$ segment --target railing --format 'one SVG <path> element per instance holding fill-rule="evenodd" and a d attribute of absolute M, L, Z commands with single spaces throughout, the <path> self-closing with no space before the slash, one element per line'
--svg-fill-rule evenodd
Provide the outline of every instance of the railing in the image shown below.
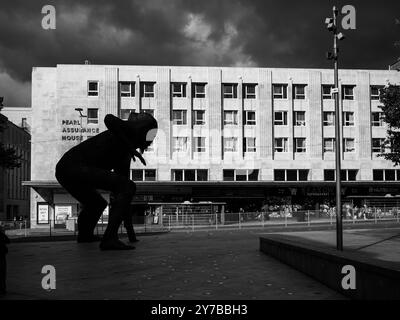
<path fill-rule="evenodd" d="M 160 231 L 177 231 L 181 230 L 188 231 L 215 230 L 255 228 L 282 227 L 321 225 L 333 225 L 337 222 L 334 210 L 324 211 L 305 210 L 292 212 L 286 211 L 264 212 L 229 213 L 204 213 L 185 211 L 177 211 L 173 214 L 162 213 L 161 211 L 145 216 L 143 224 L 134 224 L 135 231 L 139 233 L 146 233 Z M 66 220 L 64 225 L 58 221 L 51 221 L 47 224 L 30 228 L 30 224 L 28 220 L 18 221 L 0 221 L 1 228 L 12 238 L 23 237 L 48 236 L 77 235 L 77 218 L 71 218 Z M 354 212 L 343 210 L 343 224 L 349 224 L 366 223 L 377 224 L 383 222 L 387 222 L 400 223 L 400 208 L 394 207 L 390 208 L 376 208 L 366 211 L 362 211 Z M 101 218 L 95 229 L 95 234 L 102 235 L 107 227 L 107 220 Z M 119 232 L 121 235 L 126 233 L 122 223 Z"/>

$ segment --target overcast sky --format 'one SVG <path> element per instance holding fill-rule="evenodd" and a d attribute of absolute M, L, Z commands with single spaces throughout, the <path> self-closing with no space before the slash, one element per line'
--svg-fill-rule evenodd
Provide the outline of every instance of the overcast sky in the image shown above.
<path fill-rule="evenodd" d="M 333 3 L 340 7 L 349 3 L 356 8 L 356 30 L 343 30 L 347 38 L 340 43 L 340 66 L 344 68 L 373 69 L 385 69 L 400 56 L 400 47 L 393 46 L 396 40 L 400 41 L 400 25 L 395 25 L 395 18 L 400 19 L 400 1 L 337 1 L 321 0 L 317 1 L 259 0 L 110 0 L 63 0 L 55 1 L 19 0 L 0 0 L 0 96 L 5 96 L 6 106 L 30 107 L 30 81 L 32 67 L 71 63 L 82 63 L 87 59 L 96 64 L 227 66 L 288 67 L 309 68 L 330 68 L 332 63 L 325 59 L 325 54 L 332 46 L 332 35 L 325 29 L 324 18 L 330 16 Z M 48 3 L 56 7 L 56 30 L 44 30 L 41 26 L 43 15 L 40 10 Z"/>

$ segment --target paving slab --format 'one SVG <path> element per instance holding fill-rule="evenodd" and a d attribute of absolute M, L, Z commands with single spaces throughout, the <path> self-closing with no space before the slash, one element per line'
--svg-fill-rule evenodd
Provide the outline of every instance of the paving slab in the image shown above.
<path fill-rule="evenodd" d="M 97 243 L 79 244 L 74 241 L 14 243 L 9 246 L 10 253 L 7 257 L 8 265 L 8 293 L 5 299 L 117 299 L 214 300 L 226 299 L 231 300 L 244 300 L 329 299 L 345 299 L 343 296 L 311 278 L 272 258 L 265 255 L 259 251 L 259 243 L 260 231 L 242 230 L 236 231 L 198 232 L 193 233 L 177 232 L 141 237 L 134 251 L 100 251 Z M 44 265 L 53 265 L 56 270 L 56 290 L 45 291 L 41 286 L 42 277 L 41 270 Z"/>

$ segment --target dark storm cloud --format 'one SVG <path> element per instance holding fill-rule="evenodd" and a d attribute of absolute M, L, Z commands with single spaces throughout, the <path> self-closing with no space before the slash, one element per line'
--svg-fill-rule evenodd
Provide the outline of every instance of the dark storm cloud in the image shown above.
<path fill-rule="evenodd" d="M 5 74 L 20 82 L 29 81 L 33 66 L 54 66 L 59 63 L 82 63 L 87 59 L 96 64 L 198 65 L 246 66 L 324 68 L 332 67 L 324 57 L 325 52 L 332 47 L 331 34 L 324 27 L 324 17 L 331 15 L 332 1 L 304 1 L 226 0 L 214 1 L 182 0 L 104 1 L 74 0 L 42 1 L 0 0 L 0 75 Z M 354 5 L 357 11 L 357 29 L 345 31 L 347 39 L 341 43 L 341 68 L 367 68 L 384 69 L 400 55 L 399 49 L 392 44 L 400 38 L 400 26 L 395 26 L 394 19 L 400 17 L 400 1 L 336 1 L 339 8 L 348 3 Z M 57 11 L 57 30 L 43 30 L 41 26 L 41 8 L 48 3 L 54 5 Z"/>

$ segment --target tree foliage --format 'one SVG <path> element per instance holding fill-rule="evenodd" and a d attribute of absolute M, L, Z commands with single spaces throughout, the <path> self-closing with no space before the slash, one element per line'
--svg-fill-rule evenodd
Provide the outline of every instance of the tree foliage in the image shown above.
<path fill-rule="evenodd" d="M 389 152 L 381 153 L 379 156 L 384 158 L 393 162 L 396 166 L 400 164 L 400 86 L 393 85 L 389 84 L 389 85 L 380 90 L 380 100 L 383 105 L 382 107 L 383 115 L 383 121 L 387 123 L 388 127 L 387 132 L 387 138 L 385 139 L 384 146 Z"/>

